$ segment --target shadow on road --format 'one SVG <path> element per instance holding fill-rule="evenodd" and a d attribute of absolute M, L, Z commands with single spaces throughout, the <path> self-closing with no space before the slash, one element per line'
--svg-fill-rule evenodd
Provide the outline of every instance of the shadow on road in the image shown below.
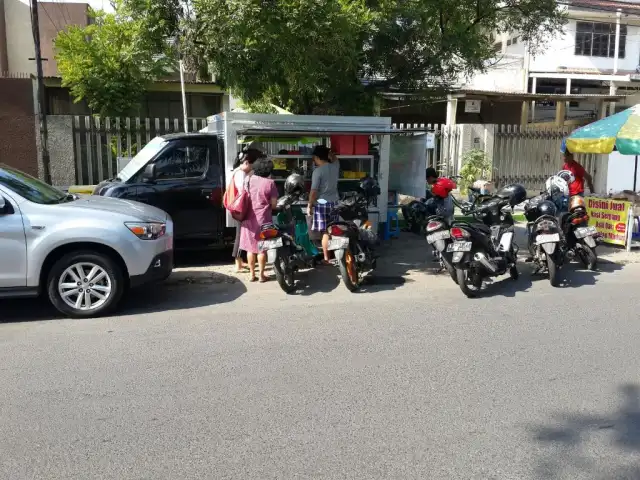
<path fill-rule="evenodd" d="M 581 264 L 576 262 L 572 262 L 563 266 L 558 273 L 560 282 L 557 288 L 579 288 L 585 286 L 594 285 L 598 282 L 598 277 L 604 274 L 613 273 L 622 269 L 623 266 L 615 263 L 599 259 L 598 266 L 594 272 L 587 269 Z M 546 274 L 536 274 L 532 277 L 537 281 L 543 280 L 548 281 L 548 275 Z"/>
<path fill-rule="evenodd" d="M 234 301 L 247 291 L 244 284 L 233 277 L 217 273 L 197 271 L 192 272 L 182 270 L 178 276 L 174 273 L 167 282 L 148 286 L 132 290 L 126 294 L 119 308 L 110 315 L 125 317 L 149 313 L 187 309 L 211 306 Z M 45 297 L 36 299 L 6 300 L 0 301 L 0 322 L 4 323 L 59 319 L 63 317 L 50 304 Z"/>
<path fill-rule="evenodd" d="M 579 473 L 593 479 L 621 479 L 635 480 L 640 479 L 640 465 L 637 458 L 640 453 L 640 387 L 634 383 L 620 386 L 620 406 L 618 410 L 608 415 L 601 415 L 577 413 L 561 413 L 553 416 L 550 422 L 553 426 L 536 426 L 530 429 L 534 441 L 543 448 L 543 457 L 537 460 L 535 477 L 543 479 L 569 478 Z M 595 442 L 615 448 L 615 455 L 618 465 L 612 465 L 613 456 L 609 454 L 606 460 L 596 447 Z"/>

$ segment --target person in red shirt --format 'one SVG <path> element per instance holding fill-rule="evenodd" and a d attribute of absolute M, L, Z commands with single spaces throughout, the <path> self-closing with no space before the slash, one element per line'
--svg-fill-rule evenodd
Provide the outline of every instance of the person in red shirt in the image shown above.
<path fill-rule="evenodd" d="M 580 196 L 584 196 L 584 183 L 586 181 L 591 193 L 595 191 L 591 175 L 586 171 L 582 165 L 575 161 L 573 154 L 567 150 L 564 154 L 564 161 L 563 170 L 568 170 L 574 175 L 575 179 L 569 186 L 569 192 L 570 196 L 578 195 Z"/>

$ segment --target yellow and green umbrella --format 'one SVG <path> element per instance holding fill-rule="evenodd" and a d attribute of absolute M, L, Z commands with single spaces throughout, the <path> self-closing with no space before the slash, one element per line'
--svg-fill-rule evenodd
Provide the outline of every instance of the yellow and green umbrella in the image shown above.
<path fill-rule="evenodd" d="M 621 112 L 589 124 L 576 130 L 569 135 L 563 143 L 562 151 L 567 150 L 574 153 L 608 154 L 617 151 L 623 155 L 635 155 L 635 161 L 633 183 L 633 191 L 636 191 L 638 168 L 638 155 L 640 155 L 640 103 Z"/>
<path fill-rule="evenodd" d="M 624 155 L 640 155 L 640 103 L 628 109 L 580 128 L 571 133 L 566 140 L 566 148 L 573 153 L 608 154 L 615 150 Z"/>

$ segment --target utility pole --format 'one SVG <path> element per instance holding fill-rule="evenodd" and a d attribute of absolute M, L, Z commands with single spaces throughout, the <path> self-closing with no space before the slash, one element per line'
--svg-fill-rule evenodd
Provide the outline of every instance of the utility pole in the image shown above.
<path fill-rule="evenodd" d="M 45 104 L 45 96 L 42 61 L 39 26 L 38 7 L 38 0 L 31 0 L 31 14 L 32 32 L 35 50 L 35 56 L 37 80 L 37 93 L 38 107 L 39 129 L 44 179 L 47 183 L 51 184 L 50 161 L 48 146 L 48 134 L 46 113 Z"/>

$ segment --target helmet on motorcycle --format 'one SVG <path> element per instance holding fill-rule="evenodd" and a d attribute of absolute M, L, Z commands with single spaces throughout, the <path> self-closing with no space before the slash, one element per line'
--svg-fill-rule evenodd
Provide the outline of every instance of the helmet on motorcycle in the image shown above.
<path fill-rule="evenodd" d="M 555 204 L 549 200 L 545 200 L 545 201 L 540 202 L 537 207 L 538 211 L 541 216 L 546 215 L 555 216 L 557 212 L 557 208 Z"/>
<path fill-rule="evenodd" d="M 563 170 L 559 172 L 556 175 L 566 181 L 568 185 L 569 184 L 573 183 L 575 180 L 575 176 L 571 171 L 567 170 Z"/>
<path fill-rule="evenodd" d="M 374 179 L 368 176 L 361 179 L 359 186 L 360 190 L 361 190 L 365 197 L 370 198 L 377 197 L 381 192 L 378 182 Z"/>
<path fill-rule="evenodd" d="M 505 200 L 508 200 L 510 205 L 514 206 L 524 202 L 526 200 L 527 194 L 526 190 L 524 186 L 520 184 L 510 184 L 503 187 L 496 192 L 495 196 Z"/>
<path fill-rule="evenodd" d="M 433 185 L 431 189 L 431 193 L 435 196 L 443 199 L 448 197 L 449 193 L 456 188 L 456 183 L 449 179 L 444 177 L 440 177 Z"/>
<path fill-rule="evenodd" d="M 284 191 L 286 195 L 294 195 L 298 196 L 302 195 L 305 191 L 304 178 L 299 174 L 293 173 L 286 178 L 284 187 Z"/>
<path fill-rule="evenodd" d="M 586 204 L 584 198 L 580 196 L 576 195 L 576 196 L 571 197 L 569 204 L 569 212 L 572 213 L 579 209 L 586 209 Z"/>
<path fill-rule="evenodd" d="M 563 178 L 557 175 L 555 175 L 548 178 L 545 185 L 548 194 L 555 198 L 560 197 L 567 197 L 569 194 L 569 187 L 567 181 Z"/>

